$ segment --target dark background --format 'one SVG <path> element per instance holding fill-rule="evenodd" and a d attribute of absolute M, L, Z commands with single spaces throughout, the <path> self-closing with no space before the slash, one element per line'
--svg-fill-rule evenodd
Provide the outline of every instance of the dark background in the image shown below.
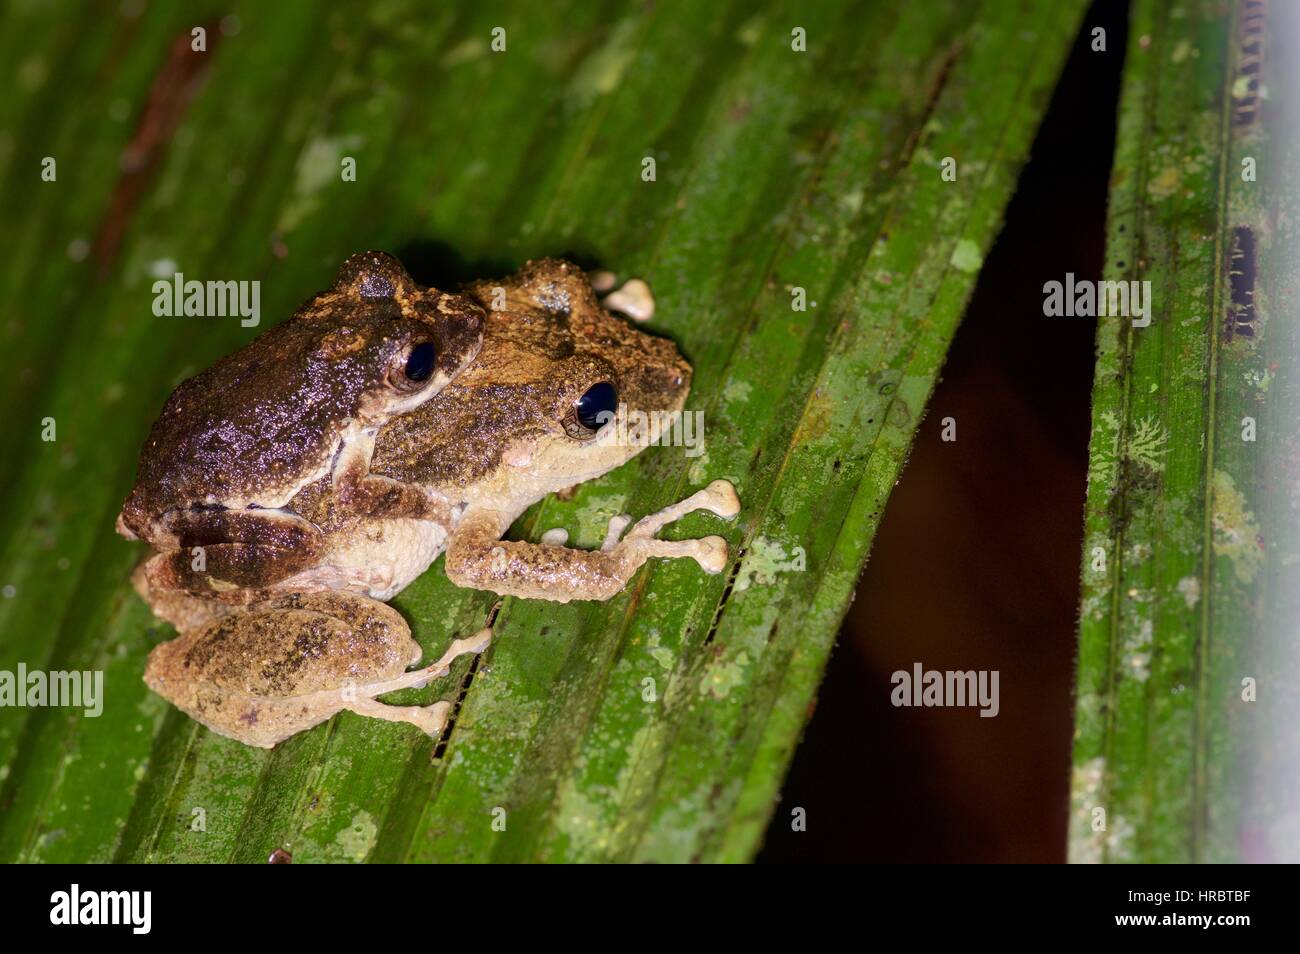
<path fill-rule="evenodd" d="M 892 495 L 769 832 L 759 861 L 1061 862 L 1065 860 L 1075 650 L 1095 324 L 1091 318 L 1044 318 L 1042 284 L 1072 271 L 1079 278 L 1100 278 L 1104 249 L 1104 218 L 1127 27 L 1127 2 L 1097 0 L 1087 16 L 994 247 L 985 264 L 898 487 Z M 1000 670 L 1001 711 L 996 718 L 981 718 L 976 708 L 893 708 L 891 674 L 916 662 L 928 669 Z M 944 416 L 957 419 L 955 443 L 939 439 Z M 807 831 L 791 832 L 791 809 L 805 808 Z M 1091 30 L 1106 28 L 1106 53 L 1091 51 Z"/>

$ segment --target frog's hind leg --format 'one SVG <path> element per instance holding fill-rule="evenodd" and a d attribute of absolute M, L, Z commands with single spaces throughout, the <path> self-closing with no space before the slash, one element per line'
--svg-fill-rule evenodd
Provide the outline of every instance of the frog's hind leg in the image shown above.
<path fill-rule="evenodd" d="M 175 590 L 233 603 L 248 603 L 263 599 L 270 587 L 311 566 L 316 558 L 313 549 L 291 550 L 260 544 L 222 543 L 166 551 L 156 554 L 143 564 L 142 571 L 150 589 L 156 591 Z"/>
<path fill-rule="evenodd" d="M 359 698 L 345 704 L 346 709 L 360 715 L 396 722 L 405 722 L 416 726 L 431 737 L 437 738 L 445 728 L 451 709 L 451 703 L 443 701 L 426 706 L 402 706 L 388 705 L 369 698 Z"/>
<path fill-rule="evenodd" d="M 177 590 L 225 602 L 244 604 L 262 599 L 267 589 L 309 567 L 316 561 L 322 535 L 314 525 L 296 515 L 272 509 L 228 510 L 189 509 L 174 511 L 165 518 L 166 539 L 157 541 L 161 551 L 145 563 L 142 571 L 149 587 L 155 591 Z"/>
<path fill-rule="evenodd" d="M 449 673 L 451 663 L 462 655 L 483 653 L 490 644 L 493 630 L 489 627 L 481 630 L 469 637 L 454 640 L 444 654 L 437 660 L 429 665 L 380 682 L 370 683 L 365 686 L 365 691 L 368 696 L 375 696 L 406 688 L 420 688 L 437 678 L 441 678 Z"/>
<path fill-rule="evenodd" d="M 454 640 L 444 655 L 430 665 L 382 682 L 368 684 L 364 687 L 368 697 L 378 695 L 404 688 L 421 688 L 434 679 L 447 675 L 452 662 L 461 655 L 482 653 L 491 642 L 492 628 L 485 628 L 469 638 Z M 446 724 L 452 708 L 450 702 L 442 701 L 426 706 L 399 706 L 382 703 L 373 698 L 362 697 L 346 701 L 345 708 L 357 714 L 386 720 L 413 724 L 432 737 L 440 735 Z"/>

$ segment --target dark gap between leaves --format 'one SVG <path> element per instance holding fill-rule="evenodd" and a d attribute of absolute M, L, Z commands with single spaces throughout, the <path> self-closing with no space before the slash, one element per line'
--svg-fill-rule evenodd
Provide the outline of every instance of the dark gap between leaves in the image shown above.
<path fill-rule="evenodd" d="M 483 653 L 475 654 L 471 660 L 470 665 L 463 678 L 456 698 L 452 705 L 446 725 L 430 759 L 436 762 L 444 757 L 458 720 L 459 714 L 480 666 L 483 655 L 491 650 L 490 645 Z M 485 628 L 494 627 L 500 611 L 503 601 L 497 600 L 491 608 L 484 623 Z M 498 638 L 494 629 L 493 642 Z"/>
<path fill-rule="evenodd" d="M 1104 257 L 1105 215 L 1127 29 L 1127 2 L 1096 0 L 1085 19 L 949 355 L 902 477 L 887 506 L 865 571 L 767 833 L 759 861 L 1058 862 L 1065 860 L 1077 615 L 1095 330 L 1092 319 L 1044 317 L 1042 285 L 1049 280 L 1100 279 Z M 891 674 L 916 662 L 931 670 L 999 670 L 1001 710 L 997 718 L 980 718 L 976 708 L 894 708 Z M 1091 51 L 1091 30 L 1105 28 L 1107 52 Z M 944 417 L 957 420 L 957 442 L 941 441 Z M 794 809 L 806 812 L 806 831 L 792 831 Z"/>

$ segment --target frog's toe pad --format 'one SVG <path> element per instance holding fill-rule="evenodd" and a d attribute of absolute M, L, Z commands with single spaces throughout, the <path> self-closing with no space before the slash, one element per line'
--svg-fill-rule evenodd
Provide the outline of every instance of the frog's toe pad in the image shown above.
<path fill-rule="evenodd" d="M 411 707 L 409 721 L 431 737 L 436 738 L 441 734 L 448 720 L 452 705 L 444 700 L 424 707 Z"/>
<path fill-rule="evenodd" d="M 653 317 L 655 310 L 655 302 L 651 291 L 647 283 L 640 279 L 630 279 L 621 288 L 601 298 L 601 304 L 605 309 L 622 313 L 637 322 L 645 322 Z"/>
<path fill-rule="evenodd" d="M 733 484 L 725 479 L 719 479 L 711 482 L 705 489 L 707 500 L 703 507 L 722 517 L 732 518 L 739 513 L 741 504 L 737 493 Z"/>
<path fill-rule="evenodd" d="M 728 546 L 725 540 L 719 536 L 709 536 L 695 541 L 698 545 L 694 558 L 705 571 L 711 574 L 719 573 L 726 566 L 728 557 Z"/>
<path fill-rule="evenodd" d="M 552 546 L 564 546 L 568 541 L 568 530 L 558 527 L 545 531 L 541 536 L 540 541 L 543 545 Z"/>
<path fill-rule="evenodd" d="M 493 634 L 492 627 L 486 627 L 471 636 L 457 642 L 460 646 L 460 652 L 480 654 L 487 649 L 491 642 Z"/>

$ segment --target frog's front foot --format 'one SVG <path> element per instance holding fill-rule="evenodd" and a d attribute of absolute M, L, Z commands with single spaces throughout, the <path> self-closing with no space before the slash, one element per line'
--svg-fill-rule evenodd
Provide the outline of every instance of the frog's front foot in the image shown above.
<path fill-rule="evenodd" d="M 602 307 L 626 315 L 637 322 L 647 322 L 653 317 L 655 310 L 655 301 L 648 285 L 641 279 L 631 279 L 616 291 L 601 300 Z"/>
<path fill-rule="evenodd" d="M 643 549 L 648 556 L 671 558 L 676 556 L 693 558 L 707 573 L 719 573 L 726 564 L 728 553 L 726 541 L 718 535 L 683 541 L 666 541 L 657 539 L 656 534 L 665 526 L 696 510 L 707 510 L 725 518 L 732 518 L 739 512 L 740 502 L 733 485 L 725 480 L 715 480 L 706 487 L 683 500 L 637 521 L 620 541 L 619 535 L 631 519 L 623 515 L 611 519 L 605 543 L 602 549 L 617 551 L 620 546 L 632 549 Z"/>
<path fill-rule="evenodd" d="M 630 279 L 619 288 L 614 290 L 617 280 L 613 272 L 599 271 L 590 276 L 593 289 L 604 297 L 600 298 L 600 305 L 607 310 L 622 313 L 637 322 L 645 322 L 653 317 L 655 310 L 655 301 L 649 286 L 644 280 L 636 278 Z"/>

